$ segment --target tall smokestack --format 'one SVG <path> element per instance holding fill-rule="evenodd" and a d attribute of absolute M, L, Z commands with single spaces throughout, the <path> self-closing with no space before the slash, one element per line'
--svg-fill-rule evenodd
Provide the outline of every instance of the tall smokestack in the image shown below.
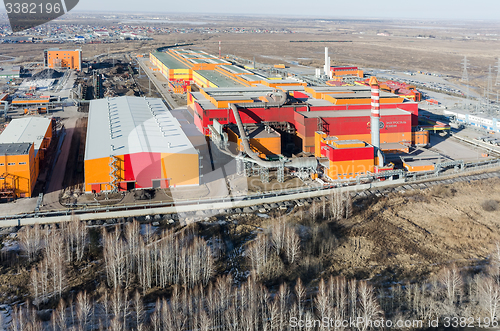
<path fill-rule="evenodd" d="M 378 81 L 373 75 L 368 82 L 371 87 L 371 120 L 370 124 L 371 130 L 371 143 L 375 148 L 375 156 L 379 158 L 379 165 L 383 165 L 382 155 L 380 151 L 380 89 Z"/>
<path fill-rule="evenodd" d="M 329 57 L 328 56 L 327 69 L 327 77 L 330 79 L 332 79 L 332 71 L 330 69 L 331 58 Z"/>
<path fill-rule="evenodd" d="M 328 47 L 325 47 L 325 59 L 324 72 L 325 76 L 329 76 L 329 66 L 330 66 L 328 54 Z"/>

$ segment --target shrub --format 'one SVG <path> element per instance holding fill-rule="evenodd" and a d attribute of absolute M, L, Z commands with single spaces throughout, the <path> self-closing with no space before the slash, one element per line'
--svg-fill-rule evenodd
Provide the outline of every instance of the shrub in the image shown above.
<path fill-rule="evenodd" d="M 482 203 L 482 207 L 484 211 L 490 212 L 497 211 L 499 206 L 499 205 L 498 201 L 494 200 L 487 200 Z"/>

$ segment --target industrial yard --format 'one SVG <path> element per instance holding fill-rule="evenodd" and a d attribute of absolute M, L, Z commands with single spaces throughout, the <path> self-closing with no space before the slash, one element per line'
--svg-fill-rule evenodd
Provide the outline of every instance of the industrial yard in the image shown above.
<path fill-rule="evenodd" d="M 371 183 L 387 180 L 416 179 L 434 174 L 452 174 L 495 162 L 498 153 L 496 144 L 484 145 L 487 135 L 496 130 L 496 120 L 476 120 L 462 115 L 466 111 L 486 109 L 484 98 L 479 100 L 471 79 L 457 83 L 450 70 L 444 76 L 416 70 L 410 65 L 408 72 L 350 65 L 342 65 L 340 52 L 352 46 L 351 39 L 337 47 L 324 47 L 324 61 L 316 54 L 308 64 L 285 59 L 295 54 L 296 48 L 280 60 L 274 56 L 243 55 L 232 48 L 241 44 L 231 42 L 231 33 L 225 36 L 228 40 L 219 42 L 219 54 L 207 52 L 211 47 L 204 38 L 191 46 L 150 48 L 157 42 L 154 30 L 150 30 L 149 52 L 122 52 L 113 44 L 100 53 L 96 38 L 111 41 L 116 37 L 101 29 L 95 33 L 91 43 L 83 42 L 76 48 L 51 47 L 41 51 L 43 58 L 38 66 L 32 61 L 13 78 L 4 78 L 11 83 L 3 96 L 9 108 L 7 119 L 29 116 L 40 116 L 53 119 L 55 147 L 49 144 L 56 155 L 38 171 L 43 171 L 36 189 L 22 195 L 34 197 L 26 210 L 1 206 L 9 214 L 74 210 L 114 205 L 123 206 L 144 203 L 134 189 L 154 190 L 148 201 L 168 205 L 191 190 L 193 200 L 209 199 L 303 188 L 307 190 Z M 123 131 L 128 116 L 135 118 L 136 106 L 130 107 L 130 115 L 112 114 L 112 104 L 136 104 L 132 99 L 150 97 L 146 103 L 161 134 L 168 138 L 167 127 L 176 126 L 198 155 L 198 161 L 183 163 L 193 167 L 193 184 L 177 183 L 175 169 L 167 170 L 169 163 L 178 164 L 172 157 L 178 153 L 163 152 L 149 164 L 138 163 L 133 159 L 154 151 L 155 138 L 147 128 L 143 147 L 131 154 L 116 154 L 117 149 L 130 149 L 136 139 L 143 140 L 135 127 L 140 123 L 133 119 L 129 131 Z M 150 102 L 157 102 L 155 98 L 164 99 L 166 113 L 172 110 L 172 124 L 161 124 Z M 107 100 L 110 132 L 106 133 L 94 123 L 102 123 L 103 119 L 87 121 L 104 111 L 102 106 L 97 107 L 96 99 Z M 301 36 L 307 29 L 301 28 L 293 38 L 299 50 L 307 41 L 317 50 L 319 44 Z M 5 180 L 4 188 L 6 201 L 21 197 L 21 193 L 15 194 Z M 50 176 L 56 167 L 66 170 L 62 179 Z M 380 131 L 370 129 L 378 110 Z M 107 137 L 112 137 L 109 147 L 99 146 Z M 486 128 L 486 136 L 474 129 L 482 125 Z M 273 35 L 279 45 L 285 34 Z M 352 25 L 355 30 L 364 26 L 359 22 Z M 58 149 L 67 150 L 59 160 Z M 100 142 L 93 148 L 88 139 Z M 373 109 L 374 97 L 380 105 Z M 17 78 L 21 81 L 18 87 L 13 86 Z M 395 39 L 398 34 L 395 29 L 391 35 Z M 101 154 L 90 150 L 102 148 Z M 89 156 L 100 155 L 99 161 Z M 375 39 L 386 35 L 376 34 Z"/>
<path fill-rule="evenodd" d="M 149 14 L 86 15 L 73 13 L 53 22 L 57 34 L 47 25 L 16 35 L 0 24 L 0 326 L 20 326 L 30 313 L 34 330 L 154 329 L 177 330 L 241 329 L 278 330 L 277 324 L 296 315 L 318 318 L 327 316 L 366 314 L 367 297 L 378 309 L 372 317 L 430 319 L 467 314 L 497 318 L 483 299 L 498 285 L 500 185 L 500 60 L 493 50 L 500 27 L 495 22 L 455 23 L 440 21 L 282 19 L 271 23 L 263 17 L 173 16 L 165 20 Z M 83 302 L 92 299 L 94 312 L 83 313 Z M 449 274 L 456 276 L 456 292 L 450 293 Z M 227 303 L 217 311 L 214 296 Z M 261 301 L 246 296 L 247 291 L 263 297 Z M 320 308 L 327 296 L 332 309 Z M 334 298 L 349 294 L 348 304 Z M 272 315 L 281 306 L 281 318 Z"/>

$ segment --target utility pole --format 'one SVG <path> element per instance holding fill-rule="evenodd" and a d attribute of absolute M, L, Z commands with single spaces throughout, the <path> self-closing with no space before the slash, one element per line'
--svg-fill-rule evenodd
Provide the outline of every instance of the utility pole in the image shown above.
<path fill-rule="evenodd" d="M 469 64 L 466 56 L 464 56 L 464 59 L 462 63 L 463 65 L 463 70 L 462 77 L 461 81 L 465 83 L 467 83 L 469 82 L 468 71 L 468 64 Z"/>
<path fill-rule="evenodd" d="M 487 98 L 489 101 L 490 95 L 492 92 L 493 85 L 492 80 L 492 69 L 491 65 L 489 65 L 489 69 L 487 81 Z"/>
<path fill-rule="evenodd" d="M 497 69 L 497 77 L 496 79 L 495 86 L 499 86 L 500 84 L 500 56 L 498 59 L 498 63 L 496 67 Z"/>
<path fill-rule="evenodd" d="M 464 59 L 462 63 L 463 65 L 463 70 L 462 77 L 461 81 L 465 83 L 466 85 L 466 99 L 468 103 L 469 97 L 469 85 L 468 66 L 468 61 L 466 56 L 464 56 Z"/>

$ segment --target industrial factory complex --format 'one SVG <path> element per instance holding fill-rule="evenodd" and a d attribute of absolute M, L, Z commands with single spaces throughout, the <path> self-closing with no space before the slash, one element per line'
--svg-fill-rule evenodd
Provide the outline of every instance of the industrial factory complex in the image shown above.
<path fill-rule="evenodd" d="M 246 164 L 242 168 L 260 168 L 265 180 L 269 169 L 276 168 L 278 180 L 282 180 L 284 168 L 289 168 L 294 173 L 324 180 L 353 179 L 359 176 L 380 172 L 391 168 L 384 161 L 384 155 L 407 152 L 410 147 L 429 145 L 429 131 L 419 127 L 418 91 L 404 88 L 394 82 L 379 83 L 374 77 L 365 80 L 362 70 L 355 67 L 332 67 L 325 65 L 325 75 L 332 81 L 351 81 L 352 84 L 315 86 L 310 86 L 299 79 L 286 78 L 276 79 L 234 65 L 227 61 L 201 51 L 169 50 L 165 52 L 150 53 L 150 61 L 154 66 L 152 70 L 161 72 L 168 80 L 197 85 L 198 91 L 188 91 L 188 108 L 199 131 L 216 142 L 220 149 L 225 150 L 229 143 L 235 143 L 238 147 L 233 157 Z M 302 158 L 308 162 L 299 162 L 294 155 L 305 153 Z M 325 57 L 328 62 L 327 51 Z"/>
<path fill-rule="evenodd" d="M 23 81 L 16 93 L 0 95 L 6 114 L 17 109 L 18 117 L 5 125 L 5 129 L 0 135 L 0 179 L 2 198 L 32 197 L 40 194 L 35 188 L 40 173 L 54 161 L 44 162 L 57 123 L 53 110 L 65 103 L 57 93 L 70 79 L 71 75 L 90 75 L 84 79 L 94 85 L 72 87 L 70 96 L 83 98 L 89 88 L 96 92 L 90 100 L 66 99 L 80 105 L 87 105 L 86 113 L 77 116 L 85 118 L 84 133 L 69 162 L 77 162 L 74 173 L 81 173 L 82 181 L 70 190 L 84 194 L 115 193 L 147 189 L 199 188 L 213 180 L 206 172 L 215 171 L 221 155 L 235 162 L 237 175 L 244 177 L 255 177 L 264 183 L 282 183 L 297 176 L 304 185 L 341 185 L 368 180 L 390 179 L 404 173 L 428 173 L 463 164 L 463 160 L 454 160 L 428 148 L 431 144 L 431 134 L 445 136 L 450 127 L 444 116 L 448 113 L 464 123 L 472 120 L 489 129 L 497 127 L 497 121 L 449 111 L 440 117 L 422 116 L 419 106 L 424 97 L 414 85 L 394 80 L 384 80 L 368 74 L 358 67 L 331 66 L 327 49 L 325 53 L 325 66 L 309 78 L 290 73 L 285 65 L 276 65 L 269 71 L 243 65 L 225 57 L 212 55 L 200 50 L 181 49 L 175 47 L 140 55 L 135 58 L 150 80 L 155 75 L 162 80 L 161 86 L 172 95 L 180 95 L 186 101 L 180 108 L 167 99 L 126 94 L 102 98 L 100 91 L 104 80 L 113 80 L 95 71 L 85 70 L 81 50 L 49 49 L 44 52 L 44 68 L 63 70 L 64 76 Z M 50 86 L 42 87 L 44 79 L 52 79 Z M 72 181 L 66 176 L 65 183 Z"/>

